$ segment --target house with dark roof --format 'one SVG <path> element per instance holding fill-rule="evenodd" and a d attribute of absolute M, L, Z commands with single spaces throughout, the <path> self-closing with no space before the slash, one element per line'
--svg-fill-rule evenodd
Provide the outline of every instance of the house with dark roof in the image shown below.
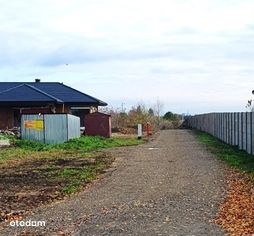
<path fill-rule="evenodd" d="M 0 82 L 0 129 L 6 129 L 20 126 L 21 114 L 35 114 L 42 113 L 40 114 L 57 113 L 69 113 L 80 117 L 82 127 L 84 124 L 84 119 L 85 115 L 97 110 L 99 106 L 106 106 L 106 103 L 96 98 L 61 83 L 55 82 L 41 82 L 38 78 L 33 82 Z"/>

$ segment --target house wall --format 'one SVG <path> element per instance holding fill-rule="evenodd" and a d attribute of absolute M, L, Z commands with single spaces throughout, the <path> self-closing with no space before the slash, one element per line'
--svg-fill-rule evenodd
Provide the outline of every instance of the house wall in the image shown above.
<path fill-rule="evenodd" d="M 10 108 L 0 108 L 0 129 L 2 129 L 13 128 L 14 118 L 13 110 Z"/>
<path fill-rule="evenodd" d="M 14 109 L 11 107 L 0 107 L 0 129 L 9 129 L 14 127 Z M 64 112 L 63 109 L 63 105 L 59 104 L 56 104 L 56 113 L 65 113 L 72 114 L 71 107 L 67 105 L 64 105 Z M 45 113 L 43 112 L 42 112 L 42 108 L 35 106 L 33 109 L 32 105 L 30 110 L 23 110 L 23 113 L 38 113 L 36 112 Z M 84 117 L 89 111 L 88 112 L 85 110 L 80 110 L 85 113 L 84 114 L 80 116 L 81 120 L 81 126 L 84 126 Z M 16 111 L 18 109 L 20 109 L 16 107 Z M 46 113 L 48 113 L 47 111 Z M 46 112 L 46 109 L 45 110 Z"/>
<path fill-rule="evenodd" d="M 20 108 L 20 113 L 23 114 L 37 114 L 42 113 L 42 114 L 46 113 L 50 113 L 48 114 L 52 113 L 51 109 L 47 107 L 42 108 L 38 107 L 39 108 L 35 107 L 33 108 L 29 108 L 23 109 L 25 108 L 21 109 Z"/>
<path fill-rule="evenodd" d="M 63 105 L 59 104 L 57 104 L 56 107 L 56 113 L 66 113 L 70 114 L 70 107 L 65 105 L 64 106 L 64 112 L 63 109 Z"/>
<path fill-rule="evenodd" d="M 14 109 L 11 107 L 0 107 L 0 129 L 9 129 L 14 127 Z M 30 110 L 23 110 L 23 113 L 35 113 L 39 112 L 43 113 L 41 108 L 40 107 L 36 107 L 32 108 L 31 106 Z M 62 110 L 62 106 L 58 105 L 57 105 L 56 109 L 56 113 L 63 113 Z M 69 113 L 70 111 L 69 107 L 68 106 L 66 107 L 65 105 L 64 112 L 65 113 Z M 46 109 L 45 110 L 46 112 Z"/>

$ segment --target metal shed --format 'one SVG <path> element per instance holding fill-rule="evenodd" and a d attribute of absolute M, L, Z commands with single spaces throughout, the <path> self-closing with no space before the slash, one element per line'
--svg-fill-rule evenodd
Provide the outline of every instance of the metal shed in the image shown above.
<path fill-rule="evenodd" d="M 42 115 L 34 114 L 23 114 L 21 118 L 21 138 L 24 139 L 37 141 L 49 144 L 56 144 L 63 143 L 71 139 L 80 137 L 80 118 L 69 114 L 40 114 Z"/>
<path fill-rule="evenodd" d="M 91 113 L 85 116 L 85 123 L 84 121 L 85 127 L 85 134 L 91 136 L 100 136 L 108 138 L 111 136 L 111 116 L 103 113 L 97 112 L 93 113 Z"/>

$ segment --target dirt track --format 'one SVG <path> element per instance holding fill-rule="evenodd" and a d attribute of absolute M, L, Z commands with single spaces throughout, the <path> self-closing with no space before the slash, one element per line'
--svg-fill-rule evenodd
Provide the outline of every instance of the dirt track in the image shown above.
<path fill-rule="evenodd" d="M 116 156 L 115 170 L 109 171 L 104 178 L 88 188 L 83 192 L 64 201 L 36 210 L 35 214 L 28 217 L 29 220 L 47 220 L 45 228 L 29 229 L 28 233 L 38 232 L 34 235 L 53 235 L 60 231 L 77 235 L 206 235 L 224 235 L 223 231 L 211 222 L 217 211 L 218 205 L 222 200 L 224 192 L 224 166 L 200 144 L 198 144 L 191 131 L 183 130 L 171 130 L 162 132 L 154 141 L 135 147 L 114 149 L 110 151 Z M 12 235 L 18 228 L 7 227 L 0 235 Z M 23 231 L 19 228 L 19 232 Z"/>

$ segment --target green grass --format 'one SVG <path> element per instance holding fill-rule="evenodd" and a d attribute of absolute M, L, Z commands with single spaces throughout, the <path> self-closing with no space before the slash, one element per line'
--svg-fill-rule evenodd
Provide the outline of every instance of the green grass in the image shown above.
<path fill-rule="evenodd" d="M 13 136 L 10 135 L 0 134 L 0 140 L 4 140 L 13 139 Z"/>
<path fill-rule="evenodd" d="M 67 184 L 60 190 L 64 193 L 73 193 L 78 191 L 82 185 L 82 184 L 90 182 L 95 179 L 96 179 L 97 173 L 101 172 L 101 171 L 107 166 L 100 163 L 98 163 L 94 165 L 81 168 L 70 168 L 68 167 L 61 170 L 57 172 L 57 177 L 66 181 L 67 181 Z"/>
<path fill-rule="evenodd" d="M 25 140 L 18 140 L 14 141 L 16 147 L 22 148 L 22 149 L 35 151 L 66 150 L 75 150 L 88 152 L 89 151 L 93 151 L 98 149 L 125 146 L 135 145 L 143 143 L 143 141 L 141 140 L 136 139 L 132 138 L 105 138 L 97 136 L 96 137 L 82 136 L 82 137 L 75 139 L 73 139 L 65 143 L 61 144 L 51 145 L 53 144 L 45 144 L 33 141 Z"/>
<path fill-rule="evenodd" d="M 95 172 L 101 169 L 103 169 L 96 166 L 98 165 L 91 167 L 75 168 L 70 168 L 68 167 L 63 169 L 58 173 L 59 177 L 61 177 L 67 179 L 76 179 L 90 181 L 94 179 L 95 177 Z"/>
<path fill-rule="evenodd" d="M 46 157 L 47 156 L 54 156 L 64 155 L 81 156 L 86 157 L 89 152 L 99 150 L 99 149 L 117 147 L 124 146 L 137 145 L 143 143 L 144 141 L 133 138 L 108 138 L 83 136 L 77 139 L 73 139 L 65 143 L 53 145 L 49 144 L 45 144 L 38 142 L 33 141 L 16 139 L 12 138 L 11 142 L 13 145 L 12 147 L 0 149 L 0 162 L 9 160 L 22 159 L 31 157 L 42 156 Z"/>
<path fill-rule="evenodd" d="M 76 181 L 78 182 L 73 182 L 69 184 L 62 188 L 61 192 L 66 194 L 70 194 L 73 193 L 78 192 L 78 191 L 80 188 L 80 181 Z"/>
<path fill-rule="evenodd" d="M 196 131 L 196 136 L 198 141 L 206 145 L 209 150 L 213 153 L 220 159 L 224 161 L 230 165 L 231 166 L 248 173 L 254 176 L 254 156 L 247 153 L 247 152 L 239 150 L 238 148 L 227 144 L 223 142 L 209 134 L 200 131 Z"/>
<path fill-rule="evenodd" d="M 61 184 L 60 190 L 62 194 L 68 194 L 77 192 L 83 185 L 96 179 L 97 175 L 109 166 L 112 162 L 114 158 L 109 155 L 94 151 L 102 149 L 123 146 L 135 145 L 143 143 L 143 141 L 133 138 L 108 138 L 83 136 L 77 139 L 74 139 L 62 144 L 52 145 L 31 141 L 12 138 L 11 141 L 13 145 L 10 147 L 0 149 L 0 167 L 17 170 L 21 167 L 23 173 L 22 164 L 26 170 L 25 166 L 28 166 L 30 171 L 34 171 L 38 174 L 38 178 L 43 178 L 50 183 L 54 182 L 57 186 L 60 182 Z"/>

